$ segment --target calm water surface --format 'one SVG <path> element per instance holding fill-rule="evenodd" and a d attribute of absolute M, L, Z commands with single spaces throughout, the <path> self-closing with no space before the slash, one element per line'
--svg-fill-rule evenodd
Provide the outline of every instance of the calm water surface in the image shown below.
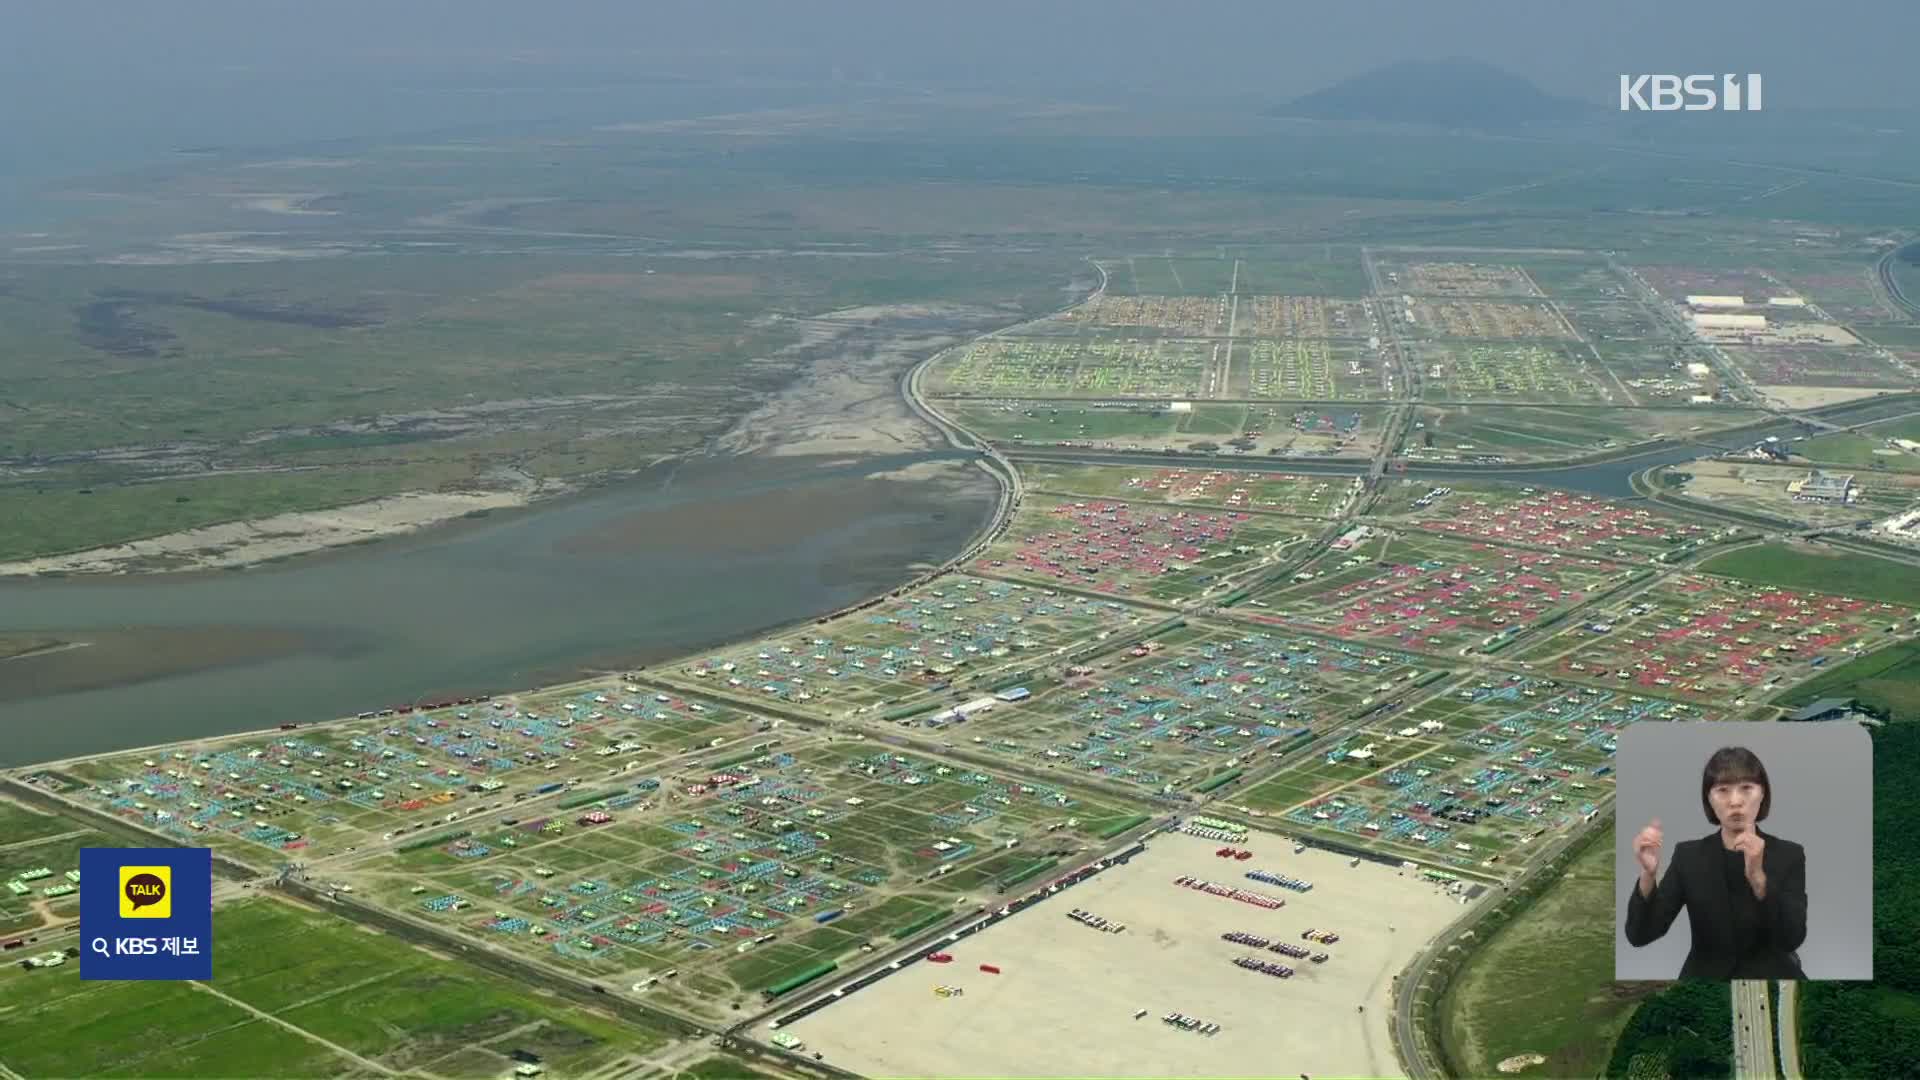
<path fill-rule="evenodd" d="M 0 766 L 18 764 L 298 721 L 314 721 L 423 698 L 522 688 L 592 670 L 660 660 L 825 612 L 889 589 L 957 552 L 991 515 L 997 492 L 991 480 L 950 451 L 845 464 L 795 458 L 710 460 L 663 477 L 439 532 L 252 570 L 164 578 L 40 581 L 0 584 L 0 631 L 66 632 L 97 639 L 91 647 L 0 662 Z M 942 480 L 907 482 L 875 474 L 922 462 L 945 462 Z"/>

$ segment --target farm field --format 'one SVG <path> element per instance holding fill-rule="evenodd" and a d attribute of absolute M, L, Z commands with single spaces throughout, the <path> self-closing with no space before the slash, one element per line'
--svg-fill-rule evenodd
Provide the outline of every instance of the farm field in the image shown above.
<path fill-rule="evenodd" d="M 389 937 L 364 933 L 342 920 L 280 902 L 258 899 L 217 906 L 214 917 L 219 977 L 214 983 L 80 981 L 76 963 L 28 972 L 11 963 L 0 969 L 0 1065 L 21 1075 L 260 1076 L 373 1076 L 378 1068 L 448 1076 L 495 1077 L 511 1070 L 510 1050 L 534 1052 L 559 1075 L 580 1075 L 622 1057 L 666 1046 L 673 1033 L 638 1026 L 548 999 L 466 965 L 435 957 Z M 279 1025 L 248 1011 L 249 1007 L 270 1014 Z"/>
<path fill-rule="evenodd" d="M 858 961 L 865 945 L 923 927 L 966 897 L 990 896 L 998 882 L 1047 858 L 1052 848 L 1074 849 L 1137 817 L 1131 808 L 860 742 L 792 739 L 755 757 L 663 778 L 641 803 L 602 799 L 493 826 L 469 837 L 365 858 L 341 873 L 369 898 L 470 938 L 702 1014 L 726 1016 L 729 1005 L 824 961 Z"/>
<path fill-rule="evenodd" d="M 1200 257 L 1135 255 L 1119 258 L 1098 260 L 1108 271 L 1106 293 L 1116 296 L 1161 295 L 1166 296 L 1203 296 L 1210 299 L 1229 293 L 1233 282 L 1234 260 L 1215 257 Z"/>
<path fill-rule="evenodd" d="M 1608 808 L 1613 791 L 1612 762 L 1619 731 L 1640 721 L 1714 719 L 1700 708 L 1676 702 L 1515 674 L 1490 678 L 1369 719 L 1349 737 L 1317 754 L 1294 759 L 1268 780 L 1235 796 L 1245 807 L 1296 828 L 1340 838 L 1381 854 L 1503 878 L 1538 844 L 1542 846 Z"/>
<path fill-rule="evenodd" d="M 1677 341 L 1675 333 L 1668 325 L 1661 322 L 1640 303 L 1633 299 L 1617 300 L 1584 300 L 1560 303 L 1560 307 L 1583 337 L 1592 342 L 1625 341 Z"/>
<path fill-rule="evenodd" d="M 1281 257 L 1258 251 L 1240 259 L 1238 289 L 1239 294 L 1320 296 L 1324 297 L 1361 298 L 1369 294 L 1368 280 L 1358 249 L 1333 245 L 1314 245 L 1291 257 Z"/>
<path fill-rule="evenodd" d="M 1139 854 L 946 948 L 952 964 L 916 964 L 783 1028 L 842 1067 L 877 1076 L 1011 1076 L 1055 1072 L 1034 1067 L 1062 1043 L 1075 1046 L 1074 1075 L 1161 1076 L 1173 1071 L 1199 1076 L 1379 1076 L 1394 1070 L 1392 1044 L 1376 1017 L 1390 1010 L 1391 979 L 1419 945 L 1460 913 L 1459 899 L 1416 876 L 1367 861 L 1351 867 L 1333 853 L 1312 849 L 1292 855 L 1281 838 L 1255 830 L 1237 846 L 1255 853 L 1251 863 L 1217 859 L 1218 843 L 1176 833 L 1156 835 Z M 1336 931 L 1321 964 L 1221 938 L 1239 932 L 1302 948 L 1305 930 Z M 1182 875 L 1285 898 L 1285 906 L 1272 911 L 1175 884 Z M 1297 892 L 1244 879 L 1250 872 L 1282 873 L 1312 883 L 1311 891 Z M 1076 907 L 1126 927 L 1123 933 L 1101 933 L 1067 919 Z M 1290 978 L 1277 978 L 1233 965 L 1244 956 L 1297 968 Z M 1161 1021 L 1176 1011 L 1221 1029 L 1206 1037 Z M 959 987 L 960 996 L 936 997 L 935 983 Z M 978 970 L 983 963 L 1001 968 L 999 975 Z"/>
<path fill-rule="evenodd" d="M 1019 758 L 1039 766 L 1069 770 L 1141 787 L 1144 795 L 1183 789 L 1215 773 L 1223 774 L 1257 754 L 1283 754 L 1310 733 L 1375 700 L 1405 692 L 1418 677 L 1432 670 L 1424 659 L 1387 650 L 1226 626 L 1189 626 L 1159 635 L 1101 663 L 1076 665 L 1065 680 L 1013 709 L 995 709 L 965 723 L 977 748 Z"/>
<path fill-rule="evenodd" d="M 1913 493 L 1889 496 L 1889 492 L 1904 492 L 1914 481 L 1913 477 L 1875 473 L 1837 473 L 1855 476 L 1854 502 L 1814 502 L 1797 499 L 1788 486 L 1806 480 L 1813 470 L 1806 466 L 1768 464 L 1756 461 L 1703 459 L 1665 470 L 1666 477 L 1684 477 L 1678 489 L 1682 496 L 1702 503 L 1807 526 L 1841 525 L 1866 519 L 1910 502 Z"/>
<path fill-rule="evenodd" d="M 1297 295 L 1241 295 L 1233 313 L 1235 334 L 1254 337 L 1295 338 L 1315 339 L 1338 338 L 1365 339 L 1379 334 L 1380 328 L 1369 301 Z"/>
<path fill-rule="evenodd" d="M 935 393 L 1007 396 L 1030 394 L 1070 396 L 1184 398 L 1218 396 L 1225 358 L 1223 343 L 1161 339 L 991 337 L 957 348 L 935 363 L 929 374 L 929 388 Z"/>
<path fill-rule="evenodd" d="M 1212 337 L 1226 334 L 1231 304 L 1223 289 L 1221 294 L 1198 296 L 1162 295 L 1100 295 L 1035 325 L 1047 329 L 1088 330 L 1104 335 L 1120 331 L 1156 331 L 1166 336 Z"/>
<path fill-rule="evenodd" d="M 1408 364 L 1424 384 L 1422 396 L 1428 400 L 1455 402 L 1526 402 L 1630 405 L 1634 400 L 1583 345 L 1448 341 L 1444 343 L 1424 341 L 1410 344 Z"/>
<path fill-rule="evenodd" d="M 1636 265 L 1631 268 L 1665 299 L 1682 304 L 1687 296 L 1739 296 L 1750 302 L 1800 295 L 1795 289 L 1775 282 L 1762 269 L 1739 269 L 1710 268 L 1670 265 Z"/>
<path fill-rule="evenodd" d="M 1914 387 L 1914 377 L 1889 363 L 1874 348 L 1809 345 L 1729 345 L 1721 350 L 1749 380 L 1770 393 L 1777 387 L 1794 388 L 1909 389 Z M 1809 399 L 1801 404 L 1819 403 Z"/>
<path fill-rule="evenodd" d="M 1261 590 L 1235 614 L 1253 621 L 1431 652 L 1453 653 L 1493 645 L 1497 639 L 1558 615 L 1632 576 L 1631 567 L 1585 556 L 1468 543 L 1411 530 L 1362 525 L 1350 544 L 1346 538 L 1302 568 L 1291 580 Z"/>
<path fill-rule="evenodd" d="M 217 853 L 258 868 L 272 869 L 287 861 L 332 855 L 374 841 L 442 827 L 474 813 L 544 796 L 576 783 L 630 788 L 631 773 L 688 752 L 748 739 L 762 722 L 736 709 L 702 703 L 615 679 L 597 686 L 360 719 L 288 732 L 184 744 L 178 749 L 141 751 L 78 763 L 47 779 L 43 786 L 191 846 L 211 846 Z M 63 791 L 62 777 L 76 782 Z"/>
<path fill-rule="evenodd" d="M 1103 631 L 1140 625 L 1148 613 L 1119 603 L 1060 594 L 1038 585 L 952 575 L 830 621 L 708 653 L 659 670 L 655 677 L 691 691 L 750 703 L 761 701 L 837 716 L 888 706 L 950 684 L 972 684 L 1024 666 L 1064 645 Z M 1033 523 L 1045 520 L 1040 513 L 1023 511 Z"/>
<path fill-rule="evenodd" d="M 1412 460 L 1450 461 L 1492 457 L 1514 462 L 1551 461 L 1585 456 L 1657 438 L 1710 438 L 1712 431 L 1760 421 L 1766 415 L 1756 410 L 1715 407 L 1683 409 L 1609 409 L 1474 405 L 1421 405 L 1416 411 L 1415 426 L 1404 453 Z"/>
<path fill-rule="evenodd" d="M 1235 510 L 1255 510 L 1284 514 L 1328 518 L 1336 516 L 1350 504 L 1360 484 L 1358 479 L 1333 476 L 1243 472 L 1185 467 L 1150 468 L 1105 466 L 1078 466 L 1036 462 L 1021 465 L 1022 478 L 1028 489 L 1052 494 L 1215 506 Z"/>
<path fill-rule="evenodd" d="M 1389 293 L 1418 296 L 1483 298 L 1496 297 L 1536 298 L 1543 295 L 1524 269 L 1517 265 L 1461 261 L 1412 261 L 1407 259 L 1376 256 L 1374 260 L 1375 269 Z"/>
<path fill-rule="evenodd" d="M 1888 640 L 1888 627 L 1904 625 L 1913 616 L 1911 609 L 1884 601 L 1799 591 L 1701 574 L 1664 578 L 1643 591 L 1610 601 L 1519 652 L 1517 658 L 1558 676 L 1689 701 L 1740 706 L 1813 675 L 1825 663 L 1837 663 Z"/>
<path fill-rule="evenodd" d="M 1394 396 L 1396 383 L 1393 369 L 1380 351 L 1362 343 L 1292 338 L 1279 340 L 1258 340 L 1234 344 L 1232 365 L 1224 396 L 1304 400 L 1376 400 Z"/>
<path fill-rule="evenodd" d="M 1616 273 L 1601 259 L 1576 256 L 1541 256 L 1520 257 L 1517 264 L 1538 289 L 1547 297 L 1583 301 L 1617 302 L 1637 299 L 1637 293 L 1626 280 Z"/>
<path fill-rule="evenodd" d="M 1573 328 L 1559 312 L 1547 303 L 1474 300 L 1452 300 L 1415 297 L 1390 307 L 1390 315 L 1408 332 L 1445 338 L 1513 339 L 1572 339 L 1577 336 Z"/>
<path fill-rule="evenodd" d="M 1724 542 L 1742 534 L 1738 528 L 1697 523 L 1669 513 L 1586 494 L 1514 485 L 1459 483 L 1441 486 L 1401 481 L 1375 503 L 1370 516 L 1463 539 L 1518 544 L 1621 561 L 1638 561 L 1677 556 L 1708 543 Z"/>
<path fill-rule="evenodd" d="M 1905 351 L 1911 356 L 1915 350 L 1920 350 L 1920 325 L 1904 324 L 1862 327 L 1863 332 L 1870 341 L 1897 351 Z"/>
<path fill-rule="evenodd" d="M 1218 511 L 1193 510 L 1161 504 L 1030 496 L 1016 514 L 1004 537 L 973 562 L 974 571 L 1081 588 L 1101 593 L 1173 601 L 1191 599 L 1223 587 L 1235 576 L 1275 561 L 1286 549 L 1304 541 L 1313 524 L 1225 509 Z"/>
<path fill-rule="evenodd" d="M 1847 324 L 1900 322 L 1905 318 L 1881 293 L 1874 273 L 1870 268 L 1861 267 L 1848 272 L 1811 272 L 1790 274 L 1788 283 L 1836 319 Z"/>

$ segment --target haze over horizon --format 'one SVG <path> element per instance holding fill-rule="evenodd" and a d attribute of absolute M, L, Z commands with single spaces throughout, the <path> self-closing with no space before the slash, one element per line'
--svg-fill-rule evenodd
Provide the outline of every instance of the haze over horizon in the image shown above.
<path fill-rule="evenodd" d="M 1638 0 L 1592 7 L 1503 2 L 1462 8 L 1367 0 L 1328 6 L 1234 2 L 1184 7 L 1176 14 L 1145 0 L 1020 4 L 991 0 L 952 9 L 858 1 L 805 9 L 759 0 L 637 6 L 592 0 L 533 6 L 496 0 L 391 4 L 346 0 L 319 6 L 277 1 L 186 0 L 157 6 L 7 4 L 8 44 L 0 47 L 0 96 L 30 105 L 0 115 L 0 144 L 34 151 L 0 156 L 0 174 L 43 180 L 128 165 L 179 146 L 283 143 L 396 134 L 473 124 L 603 118 L 662 98 L 646 81 L 681 76 L 703 81 L 777 80 L 817 84 L 880 82 L 905 89 L 996 91 L 1016 96 L 1057 96 L 1146 107 L 1229 101 L 1256 111 L 1397 60 L 1461 57 L 1498 65 L 1555 94 L 1595 104 L 1611 102 L 1622 72 L 1763 72 L 1771 110 L 1911 107 L 1903 50 L 1920 35 L 1920 7 L 1864 0 L 1823 5 L 1819 20 L 1779 0 L 1742 4 L 1738 11 Z"/>

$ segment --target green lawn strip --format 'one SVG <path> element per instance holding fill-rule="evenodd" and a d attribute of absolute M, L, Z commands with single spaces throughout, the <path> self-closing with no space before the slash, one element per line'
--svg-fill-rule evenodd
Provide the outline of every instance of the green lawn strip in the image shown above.
<path fill-rule="evenodd" d="M 1482 941 L 1452 982 L 1441 1003 L 1441 1034 L 1452 1065 L 1468 1076 L 1495 1076 L 1500 1060 L 1535 1052 L 1548 1058 L 1546 1064 L 1529 1070 L 1552 1076 L 1594 1076 L 1604 1068 L 1616 1038 L 1631 1016 L 1635 998 L 1619 994 L 1612 982 L 1613 842 L 1610 827 L 1571 863 L 1563 877 L 1545 890 L 1524 912 Z"/>
<path fill-rule="evenodd" d="M 733 1054 L 717 1054 L 683 1068 L 672 1074 L 679 1080 L 741 1080 L 745 1078 L 774 1077 L 778 1074 L 760 1071 L 747 1059 Z"/>
<path fill-rule="evenodd" d="M 83 828 L 79 822 L 39 812 L 0 798 L 0 844 L 16 844 Z M 4 876 L 16 859 L 9 854 L 0 851 L 0 876 Z"/>

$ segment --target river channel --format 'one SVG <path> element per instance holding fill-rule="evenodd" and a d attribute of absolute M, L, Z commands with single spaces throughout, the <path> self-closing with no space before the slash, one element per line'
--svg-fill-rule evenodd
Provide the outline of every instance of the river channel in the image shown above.
<path fill-rule="evenodd" d="M 253 569 L 171 576 L 0 582 L 0 632 L 31 632 L 90 644 L 0 662 L 0 767 L 337 716 L 400 703 L 512 689 L 670 658 L 827 612 L 890 589 L 958 552 L 992 515 L 998 489 L 962 452 L 944 451 L 846 462 L 798 457 L 707 459 L 617 487 L 409 537 Z"/>

